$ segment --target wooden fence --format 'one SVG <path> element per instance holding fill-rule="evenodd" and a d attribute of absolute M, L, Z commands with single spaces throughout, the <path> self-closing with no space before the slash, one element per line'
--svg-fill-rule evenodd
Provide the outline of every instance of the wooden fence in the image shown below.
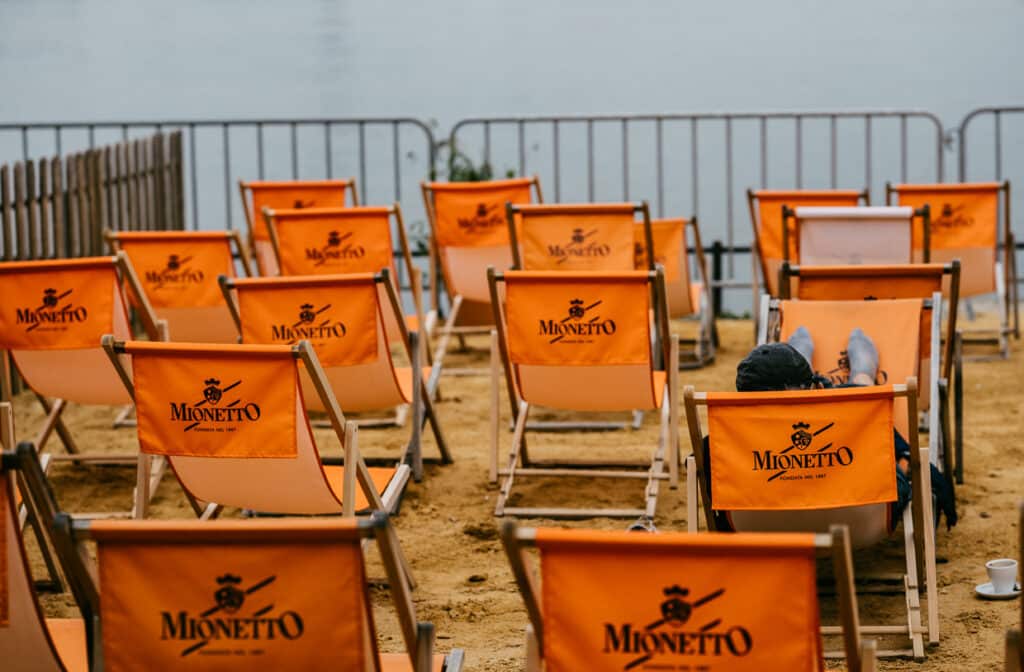
<path fill-rule="evenodd" d="M 80 153 L 0 166 L 0 257 L 5 261 L 89 256 L 108 254 L 102 230 L 184 230 L 184 203 L 182 133 L 177 131 L 92 149 Z"/>

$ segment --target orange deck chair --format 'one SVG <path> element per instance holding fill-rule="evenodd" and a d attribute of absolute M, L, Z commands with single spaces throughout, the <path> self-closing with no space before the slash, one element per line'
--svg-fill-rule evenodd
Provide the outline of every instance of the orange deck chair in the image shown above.
<path fill-rule="evenodd" d="M 159 341 L 165 338 L 166 324 L 157 319 L 126 254 L 120 251 L 116 256 L 0 263 L 0 293 L 5 299 L 0 307 L 0 347 L 4 349 L 3 397 L 11 399 L 11 362 L 48 415 L 32 443 L 42 452 L 55 431 L 66 449 L 66 454 L 43 454 L 45 468 L 55 459 L 98 464 L 138 464 L 139 454 L 83 453 L 61 418 L 69 403 L 130 408 L 131 399 L 108 364 L 100 343 L 101 336 L 111 332 L 122 338 L 132 338 L 128 309 L 129 301 L 137 307 L 136 314 L 148 338 Z M 163 472 L 163 461 L 157 461 L 145 490 L 154 490 Z"/>
<path fill-rule="evenodd" d="M 931 217 L 927 231 L 933 259 L 942 262 L 960 259 L 963 269 L 961 293 L 964 298 L 995 293 L 998 299 L 1000 325 L 993 338 L 991 329 L 968 329 L 965 344 L 996 344 L 1003 359 L 1009 356 L 1008 335 L 1019 338 L 1019 290 L 1014 240 L 1010 218 L 1010 184 L 1006 182 L 997 183 L 933 184 L 907 184 L 887 185 L 887 199 L 918 208 L 926 206 L 930 207 Z M 921 243 L 915 238 L 915 247 Z"/>
<path fill-rule="evenodd" d="M 220 293 L 217 281 L 219 275 L 235 276 L 235 254 L 239 259 L 245 276 L 253 274 L 238 231 L 185 232 L 181 231 L 141 232 L 105 232 L 105 236 L 113 251 L 125 251 L 140 275 L 141 284 L 157 317 L 168 322 L 169 339 L 180 342 L 200 342 L 229 343 L 235 341 L 236 335 L 232 319 Z"/>
<path fill-rule="evenodd" d="M 667 480 L 675 488 L 678 476 L 678 366 L 657 366 L 652 345 L 651 299 L 664 302 L 664 271 L 630 271 L 623 273 L 512 271 L 500 274 L 491 269 L 489 275 L 497 329 L 492 335 L 491 444 L 490 482 L 504 477 L 494 514 L 564 518 L 654 516 L 660 480 Z M 661 430 L 658 444 L 648 460 L 641 462 L 543 462 L 529 459 L 526 445 L 527 417 L 532 405 L 577 411 L 661 410 Z M 505 506 L 516 477 L 575 475 L 619 479 L 645 479 L 645 507 L 640 509 L 560 508 L 526 508 Z M 508 396 L 512 401 L 513 437 L 505 465 L 499 468 L 500 381 L 503 364 Z M 665 310 L 656 311 L 660 342 L 670 352 L 662 353 L 661 362 L 678 362 L 678 341 L 669 338 Z"/>
<path fill-rule="evenodd" d="M 936 291 L 942 294 L 947 317 L 945 330 L 942 335 L 943 347 L 939 364 L 938 385 L 940 412 L 939 424 L 942 455 L 947 455 L 947 445 L 951 446 L 957 483 L 963 483 L 963 419 L 962 360 L 957 322 L 957 307 L 959 302 L 960 264 L 957 259 L 949 263 L 917 264 L 886 266 L 790 266 L 786 261 L 780 271 L 780 292 L 783 299 L 852 301 L 880 299 L 933 299 Z M 919 378 L 922 391 L 920 400 L 923 409 L 928 409 L 930 382 L 935 376 L 932 371 L 931 342 L 932 338 L 931 311 L 926 309 L 922 314 Z M 955 432 L 951 434 L 949 410 L 952 403 Z"/>
<path fill-rule="evenodd" d="M 437 340 L 432 361 L 441 362 L 448 350 L 451 337 L 455 336 L 465 350 L 465 335 L 485 334 L 493 329 L 489 289 L 487 285 L 487 268 L 491 266 L 501 270 L 512 266 L 505 209 L 507 203 L 521 204 L 544 201 L 538 176 L 476 182 L 421 182 L 421 188 L 431 231 L 431 284 L 434 308 L 440 312 L 442 303 L 441 286 L 445 289 L 448 311 L 446 322 L 434 328 Z M 486 373 L 486 369 L 472 368 L 449 368 L 448 373 L 457 375 Z"/>
<path fill-rule="evenodd" d="M 778 297 L 777 279 L 779 266 L 785 258 L 781 232 L 783 205 L 792 208 L 803 206 L 855 206 L 869 203 L 869 190 L 757 190 L 747 189 L 747 195 L 756 255 L 752 255 L 753 303 L 753 312 L 756 316 L 760 302 L 758 286 L 771 296 Z"/>
<path fill-rule="evenodd" d="M 28 555 L 21 536 L 18 520 L 18 482 L 24 475 L 19 454 L 11 450 L 0 453 L 0 658 L 5 672 L 85 672 L 89 669 L 87 650 L 86 625 L 82 618 L 46 618 L 36 592 Z M 27 453 L 35 462 L 35 474 L 39 483 L 46 484 L 34 450 Z M 45 524 L 48 528 L 52 521 L 47 519 Z"/>
<path fill-rule="evenodd" d="M 436 321 L 436 311 L 425 312 L 423 297 L 422 271 L 413 264 L 400 205 L 396 202 L 391 206 L 356 206 L 348 208 L 322 208 L 282 210 L 266 208 L 263 213 L 270 236 L 276 260 L 282 276 L 358 273 L 376 273 L 387 268 L 396 284 L 400 277 L 394 251 L 398 250 L 406 276 L 410 279 L 413 313 L 403 316 L 407 330 L 419 332 L 424 350 L 424 361 L 430 362 L 429 335 Z M 397 339 L 399 334 L 398 323 L 388 312 L 388 333 Z M 431 390 L 435 389 L 440 373 L 438 369 L 433 380 Z M 393 241 L 393 231 L 397 232 L 397 249 Z"/>
<path fill-rule="evenodd" d="M 120 378 L 137 405 L 139 447 L 145 461 L 155 455 L 167 457 L 197 514 L 205 518 L 216 516 L 224 506 L 281 514 L 340 514 L 348 517 L 365 509 L 395 511 L 410 473 L 407 464 L 386 468 L 368 468 L 358 452 L 356 424 L 346 420 L 312 346 L 307 340 L 292 346 L 179 344 L 116 341 L 105 335 L 103 345 Z M 306 415 L 307 404 L 299 373 L 303 369 L 311 381 L 317 406 L 325 409 L 344 452 L 343 467 L 336 458 L 322 458 Z"/>
<path fill-rule="evenodd" d="M 643 256 L 647 258 L 643 269 L 654 270 L 654 259 L 650 252 L 653 246 L 649 209 L 646 202 L 636 203 L 577 204 L 507 204 L 507 222 L 514 269 L 532 271 L 593 271 L 620 272 L 634 270 L 637 255 L 635 229 L 638 223 L 642 228 Z"/>
<path fill-rule="evenodd" d="M 915 253 L 913 245 L 916 217 L 928 222 L 928 210 L 888 206 L 842 207 L 805 207 L 791 208 L 784 206 L 781 230 L 785 261 L 811 266 L 876 264 L 881 265 L 904 264 L 922 260 L 920 255 Z M 929 262 L 928 235 L 926 227 L 922 245 L 924 264 Z"/>
<path fill-rule="evenodd" d="M 278 271 L 269 235 L 262 217 L 263 208 L 280 209 L 297 209 L 315 207 L 340 207 L 359 204 L 355 178 L 344 179 L 275 181 L 239 181 L 239 189 L 248 230 L 250 248 L 260 274 L 266 276 L 277 275 Z M 346 191 L 351 195 L 346 197 Z"/>
<path fill-rule="evenodd" d="M 402 570 L 397 536 L 383 513 L 366 520 L 179 521 L 103 522 L 78 521 L 63 513 L 56 515 L 55 528 L 73 580 L 78 586 L 79 608 L 89 623 L 90 669 L 112 672 L 141 669 L 242 670 L 307 670 L 320 669 L 427 672 L 455 672 L 462 667 L 463 651 L 456 649 L 447 654 L 434 654 L 434 631 L 431 623 L 417 622 L 409 584 Z M 380 653 L 362 546 L 364 541 L 375 541 L 382 557 L 405 651 L 398 653 Z M 86 552 L 88 542 L 96 543 L 95 563 Z"/>
<path fill-rule="evenodd" d="M 501 529 L 504 545 L 529 618 L 526 668 L 527 672 L 620 672 L 624 670 L 718 670 L 762 672 L 825 671 L 816 578 L 816 555 L 831 555 L 841 626 L 828 627 L 827 634 L 842 636 L 847 670 L 862 672 L 875 670 L 875 641 L 861 639 L 848 532 L 844 526 L 833 526 L 828 534 L 763 534 L 691 535 L 678 533 L 638 534 L 630 532 L 518 527 L 514 521 L 506 521 Z M 527 549 L 538 549 L 537 562 L 531 562 Z"/>
<path fill-rule="evenodd" d="M 923 660 L 925 643 L 938 644 L 939 630 L 934 542 L 931 509 L 930 482 L 927 447 L 919 448 L 916 418 L 917 381 L 910 377 L 905 384 L 842 389 L 733 393 L 697 393 L 688 385 L 683 394 L 693 453 L 687 460 L 688 528 L 697 531 L 699 502 L 710 530 L 718 529 L 714 512 L 724 513 L 736 531 L 819 532 L 837 523 L 849 526 L 853 548 L 869 547 L 885 539 L 895 528 L 890 505 L 897 500 L 893 425 L 910 427 L 906 437 L 911 449 L 913 496 L 902 517 L 907 571 L 903 579 L 907 612 L 900 625 L 861 626 L 861 634 L 906 636 L 911 648 L 879 652 L 879 656 L 908 655 Z M 705 464 L 699 406 L 706 406 L 710 464 Z M 926 623 L 922 626 L 919 590 L 922 577 L 927 599 Z M 703 487 L 709 468 L 711 489 Z M 905 408 L 898 410 L 896 401 L 904 402 Z"/>
<path fill-rule="evenodd" d="M 378 273 L 231 280 L 223 277 L 222 286 L 244 344 L 291 344 L 308 339 L 316 350 L 328 381 L 341 408 L 348 412 L 368 412 L 412 405 L 414 416 L 409 443 L 403 449 L 398 462 L 410 461 L 415 481 L 422 479 L 423 461 L 420 438 L 423 426 L 429 421 L 444 464 L 450 464 L 452 459 L 426 385 L 426 372 L 420 366 L 419 333 L 406 331 L 402 322 L 398 296 L 386 270 Z M 324 412 L 309 376 L 302 372 L 300 377 L 308 410 Z M 408 366 L 397 366 L 392 356 L 393 343 L 407 360 Z M 387 332 L 388 317 L 399 326 L 399 336 L 394 340 Z M 389 424 L 402 425 L 396 419 Z"/>
<path fill-rule="evenodd" d="M 681 350 L 680 368 L 692 368 L 704 366 L 714 361 L 717 336 L 706 262 L 696 216 L 688 219 L 656 219 L 651 221 L 651 231 L 655 263 L 662 265 L 665 270 L 666 290 L 669 320 L 696 316 L 699 324 L 696 337 L 687 339 L 679 335 L 680 346 L 689 346 L 687 351 Z M 635 223 L 634 228 L 634 269 L 644 270 L 648 268 L 646 232 L 643 223 Z M 688 247 L 691 242 L 694 253 L 695 264 L 699 280 L 694 280 L 691 272 Z M 691 231 L 692 237 L 687 241 L 687 231 Z"/>

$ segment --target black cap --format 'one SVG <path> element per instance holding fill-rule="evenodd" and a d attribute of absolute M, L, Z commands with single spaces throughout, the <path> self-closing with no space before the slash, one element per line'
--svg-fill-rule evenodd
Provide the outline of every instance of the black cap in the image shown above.
<path fill-rule="evenodd" d="M 805 358 L 795 349 L 787 343 L 770 343 L 758 346 L 747 355 L 737 366 L 736 389 L 742 392 L 765 391 L 778 391 L 790 389 L 806 389 L 814 384 L 814 372 Z"/>

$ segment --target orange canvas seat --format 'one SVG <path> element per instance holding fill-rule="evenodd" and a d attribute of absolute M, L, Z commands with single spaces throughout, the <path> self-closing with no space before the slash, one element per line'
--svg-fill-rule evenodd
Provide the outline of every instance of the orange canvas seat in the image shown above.
<path fill-rule="evenodd" d="M 643 268 L 653 270 L 651 222 L 647 203 L 571 204 L 507 204 L 507 222 L 514 269 L 532 271 L 595 271 L 618 272 L 634 270 L 636 256 L 636 238 L 640 238 L 642 246 L 642 257 L 646 262 Z M 636 236 L 633 231 L 638 223 L 642 228 L 642 236 Z M 637 214 L 642 218 L 636 222 Z"/>
<path fill-rule="evenodd" d="M 55 516 L 56 537 L 82 614 L 92 626 L 88 629 L 91 669 L 113 672 L 138 669 L 245 670 L 265 671 L 315 669 L 428 672 L 456 672 L 462 668 L 463 650 L 435 655 L 433 625 L 417 621 L 397 537 L 385 514 L 375 514 L 372 519 L 209 521 L 81 522 L 61 513 Z M 401 630 L 402 653 L 380 653 L 362 546 L 376 541 L 387 575 L 391 602 Z M 96 543 L 95 562 L 84 551 L 88 542 Z"/>
<path fill-rule="evenodd" d="M 96 463 L 137 464 L 138 454 L 82 453 L 61 418 L 69 403 L 121 407 L 131 404 L 131 399 L 108 364 L 99 339 L 108 332 L 123 338 L 132 338 L 128 309 L 130 296 L 147 337 L 153 340 L 164 339 L 166 326 L 157 320 L 132 266 L 124 251 L 107 257 L 0 263 L 0 293 L 5 299 L 0 306 L 0 346 L 10 358 L 22 379 L 37 397 L 47 416 L 33 442 L 41 452 L 55 430 L 67 453 L 44 455 L 47 464 L 54 459 Z M 3 377 L 4 398 L 10 399 L 11 371 L 5 370 Z M 150 486 L 155 487 L 162 473 L 162 463 L 157 462 Z"/>
<path fill-rule="evenodd" d="M 920 346 L 921 363 L 916 374 L 920 381 L 922 411 L 930 408 L 932 381 L 936 379 L 940 414 L 938 421 L 941 454 L 946 458 L 945 465 L 955 471 L 957 483 L 963 483 L 963 415 L 962 392 L 952 393 L 962 383 L 962 358 L 959 354 L 959 336 L 957 330 L 957 307 L 959 302 L 960 264 L 955 260 L 946 264 L 914 264 L 883 266 L 790 266 L 785 262 L 780 271 L 780 292 L 783 299 L 834 301 L 859 301 L 895 299 L 924 299 L 926 303 L 921 313 Z M 931 343 L 933 339 L 932 316 L 928 301 L 936 299 L 936 294 L 942 296 L 948 309 L 945 329 L 941 340 L 945 341 L 939 358 L 932 357 Z M 949 424 L 950 404 L 957 429 L 955 436 L 951 435 Z M 930 429 L 936 429 L 929 417 Z"/>
<path fill-rule="evenodd" d="M 232 319 L 220 293 L 217 281 L 219 275 L 236 276 L 235 254 L 239 258 L 244 274 L 251 275 L 248 259 L 238 233 L 234 231 L 185 232 L 181 231 L 137 232 L 107 232 L 105 236 L 112 249 L 125 252 L 138 272 L 142 287 L 157 318 L 167 322 L 169 341 L 189 342 L 232 343 L 236 336 Z"/>
<path fill-rule="evenodd" d="M 328 382 L 341 408 L 349 412 L 378 411 L 411 404 L 414 418 L 409 441 L 403 448 L 398 461 L 411 463 L 416 481 L 422 479 L 421 431 L 428 420 L 441 453 L 441 462 L 447 464 L 452 462 L 420 365 L 421 350 L 417 346 L 418 333 L 407 332 L 400 318 L 400 305 L 387 269 L 379 273 L 223 280 L 224 294 L 236 318 L 242 343 L 290 346 L 303 339 L 309 340 L 316 351 Z M 308 410 L 326 412 L 309 376 L 300 370 L 300 379 Z M 393 349 L 404 356 L 407 366 L 398 366 L 393 358 Z M 388 317 L 399 328 L 396 338 L 387 332 Z"/>
<path fill-rule="evenodd" d="M 404 316 L 406 329 L 420 333 L 426 361 L 430 362 L 429 335 L 436 319 L 436 312 L 425 313 L 422 291 L 422 271 L 413 264 L 400 206 L 397 202 L 390 206 L 356 206 L 344 208 L 265 209 L 263 213 L 270 234 L 276 260 L 282 276 L 376 273 L 387 268 L 396 284 L 401 276 L 395 261 L 395 249 L 400 256 L 403 268 L 411 289 L 413 312 Z M 397 339 L 399 335 L 398 322 L 388 312 L 388 334 Z M 397 231 L 397 248 L 392 234 Z"/>
<path fill-rule="evenodd" d="M 961 295 L 966 298 L 995 293 L 997 297 L 1000 325 L 998 329 L 965 329 L 965 343 L 998 345 L 1000 357 L 1009 357 L 1009 347 L 1006 337 L 1011 333 L 1019 339 L 1019 292 L 1014 238 L 1010 220 L 1010 184 L 1006 181 L 987 183 L 930 184 L 905 184 L 887 185 L 887 199 L 898 204 L 918 208 L 929 207 L 930 219 L 927 224 L 928 242 L 933 260 L 946 263 L 958 258 L 962 266 Z M 921 235 L 914 240 L 915 251 L 922 245 Z"/>
<path fill-rule="evenodd" d="M 903 384 L 840 389 L 698 394 L 688 385 L 683 394 L 693 453 L 687 460 L 688 527 L 697 531 L 699 501 L 709 529 L 717 530 L 715 511 L 726 515 L 736 531 L 819 532 L 834 524 L 848 524 L 854 548 L 870 546 L 884 540 L 893 529 L 889 505 L 897 499 L 893 426 L 901 429 L 910 447 L 913 497 L 903 513 L 906 571 L 904 580 L 907 614 L 900 626 L 868 626 L 860 631 L 866 634 L 894 633 L 908 637 L 911 648 L 885 654 L 924 657 L 924 633 L 931 644 L 938 643 L 939 630 L 932 516 L 930 490 L 927 447 L 919 448 L 916 415 L 917 380 L 910 378 Z M 697 406 L 706 405 L 709 464 L 705 463 L 702 428 Z M 922 626 L 919 591 L 922 578 L 927 598 L 927 623 Z"/>
<path fill-rule="evenodd" d="M 788 253 L 792 259 L 793 250 L 784 250 L 782 234 L 782 206 L 793 208 L 803 206 L 855 206 L 869 203 L 868 190 L 837 189 L 829 190 L 747 190 L 753 238 L 756 255 L 752 255 L 754 284 L 753 311 L 755 316 L 760 302 L 758 285 L 772 297 L 778 297 L 778 269 Z M 788 238 L 795 243 L 795 237 Z"/>
<path fill-rule="evenodd" d="M 245 214 L 251 250 L 261 276 L 273 276 L 279 273 L 269 233 L 264 222 L 262 214 L 264 208 L 277 209 L 293 209 L 333 207 L 341 207 L 360 204 L 354 178 L 342 179 L 273 181 L 238 181 L 243 210 Z"/>
<path fill-rule="evenodd" d="M 123 342 L 108 336 L 103 338 L 107 354 L 136 403 L 140 450 L 146 460 L 155 455 L 166 457 L 198 513 L 206 517 L 217 515 L 223 505 L 277 514 L 340 514 L 348 517 L 366 509 L 395 511 L 409 476 L 409 467 L 404 464 L 386 468 L 368 468 L 358 452 L 356 424 L 346 421 L 310 342 L 303 339 L 294 345 L 214 345 Z M 325 410 L 344 451 L 344 468 L 326 469 L 307 417 L 307 396 Z M 312 381 L 312 390 L 305 392 L 300 382 L 300 370 Z"/>
<path fill-rule="evenodd" d="M 650 225 L 654 262 L 661 265 L 665 272 L 666 294 L 669 320 L 694 316 L 700 321 L 696 338 L 686 339 L 679 335 L 680 344 L 690 345 L 690 351 L 680 353 L 682 358 L 680 364 L 683 368 L 706 365 L 714 360 L 716 347 L 716 327 L 706 263 L 696 216 L 689 219 L 654 219 Z M 643 223 L 634 223 L 634 269 L 643 270 L 648 268 L 646 233 Z M 690 241 L 693 247 L 698 279 L 694 279 L 690 266 L 688 247 Z M 692 232 L 691 240 L 687 239 L 687 230 Z"/>
<path fill-rule="evenodd" d="M 907 207 L 880 206 L 840 207 L 804 206 L 795 208 L 783 206 L 783 222 L 780 226 L 783 242 L 784 260 L 808 266 L 873 264 L 884 265 L 914 263 L 916 257 L 913 245 L 917 216 L 927 222 L 928 214 L 927 208 L 919 210 Z M 923 262 L 929 262 L 927 227 L 922 244 Z M 791 235 L 795 244 L 790 243 Z"/>
<path fill-rule="evenodd" d="M 443 362 L 451 339 L 454 335 L 464 348 L 466 335 L 485 334 L 493 329 L 487 274 L 488 267 L 506 269 L 512 265 L 505 209 L 507 203 L 519 204 L 544 201 L 537 176 L 475 182 L 421 182 L 421 189 L 430 226 L 430 239 L 432 260 L 430 277 L 435 311 L 442 311 L 442 285 L 447 303 L 447 319 L 433 329 L 437 338 L 432 361 Z M 480 369 L 449 369 L 450 373 L 483 373 Z"/>
<path fill-rule="evenodd" d="M 13 451 L 0 453 L 0 658 L 4 672 L 85 672 L 89 669 L 87 652 L 85 623 L 81 618 L 51 619 L 45 617 L 35 589 L 28 556 L 22 538 L 16 501 L 18 459 Z M 3 404 L 6 414 L 10 413 L 9 405 Z M 38 477 L 43 477 L 37 461 Z"/>
<path fill-rule="evenodd" d="M 823 629 L 828 635 L 842 635 L 847 670 L 862 672 L 875 670 L 874 642 L 861 639 L 848 534 L 844 526 L 833 526 L 829 534 L 763 534 L 691 535 L 678 533 L 640 534 L 631 532 L 519 527 L 509 520 L 502 527 L 503 542 L 528 614 L 526 668 L 527 672 L 620 672 L 624 670 L 718 670 L 762 672 L 824 671 L 823 641 L 819 631 L 820 612 L 816 584 L 816 555 L 831 555 L 840 625 Z M 535 563 L 528 548 L 538 549 Z"/>
<path fill-rule="evenodd" d="M 665 352 L 655 353 L 652 334 L 651 301 L 665 302 L 663 271 L 630 271 L 622 273 L 515 271 L 499 273 L 489 271 L 497 330 L 492 336 L 492 441 L 491 482 L 504 477 L 495 515 L 566 517 L 610 516 L 615 517 L 654 516 L 659 482 L 667 479 L 674 488 L 678 469 L 676 403 L 678 368 L 663 363 L 678 361 L 678 342 L 669 338 L 665 309 L 653 311 Z M 557 463 L 530 462 L 524 440 L 531 405 L 577 411 L 661 410 L 661 431 L 658 445 L 651 458 L 642 462 L 615 461 L 606 463 L 568 461 Z M 573 474 L 603 478 L 646 478 L 644 509 L 523 508 L 506 506 L 514 478 L 545 475 L 562 476 Z M 503 364 L 515 429 L 506 464 L 499 468 L 499 378 Z"/>

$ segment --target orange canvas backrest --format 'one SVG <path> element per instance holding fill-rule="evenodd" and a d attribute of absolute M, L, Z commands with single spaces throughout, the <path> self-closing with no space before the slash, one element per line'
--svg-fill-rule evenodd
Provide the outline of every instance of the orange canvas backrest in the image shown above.
<path fill-rule="evenodd" d="M 550 672 L 644 670 L 728 670 L 732 672 L 774 672 L 824 669 L 817 598 L 814 536 L 809 534 L 752 534 L 692 535 L 669 532 L 655 535 L 583 530 L 538 529 L 535 536 L 540 558 L 544 669 Z"/>
<path fill-rule="evenodd" d="M 855 328 L 860 328 L 872 339 L 879 353 L 879 371 L 876 383 L 880 385 L 902 383 L 909 377 L 919 377 L 921 340 L 919 334 L 923 304 L 922 299 L 902 299 L 870 301 L 781 301 L 779 305 L 781 320 L 779 340 L 786 342 L 794 331 L 803 325 L 810 333 L 814 343 L 812 369 L 835 384 L 847 383 L 849 376 L 849 364 L 846 348 L 850 333 Z M 905 438 L 909 435 L 906 425 L 906 399 L 896 399 L 896 427 Z"/>
<path fill-rule="evenodd" d="M 699 310 L 699 299 L 695 300 L 690 274 L 687 249 L 686 232 L 687 220 L 682 218 L 656 219 L 651 221 L 651 228 L 654 262 L 664 268 L 669 313 L 673 318 L 693 314 Z M 649 265 L 646 249 L 646 237 L 645 228 L 642 223 L 635 223 L 634 228 L 634 269 L 645 270 Z"/>
<path fill-rule="evenodd" d="M 805 300 L 855 300 L 880 299 L 930 298 L 934 292 L 943 292 L 945 269 L 944 264 L 915 264 L 911 265 L 817 266 L 800 266 L 798 282 L 793 282 L 795 298 Z"/>
<path fill-rule="evenodd" d="M 895 462 L 893 443 L 894 401 L 892 385 L 857 388 L 775 392 L 711 393 L 707 395 L 712 507 L 717 510 L 798 510 L 856 506 L 896 501 Z"/>
<path fill-rule="evenodd" d="M 617 274 L 579 273 L 568 274 L 528 271 L 509 271 L 505 275 L 506 291 L 505 314 L 510 361 L 516 365 L 571 366 L 603 366 L 649 364 L 651 360 L 649 321 L 649 289 L 648 272 L 633 272 Z"/>
<path fill-rule="evenodd" d="M 84 259 L 13 262 L 0 263 L 0 347 L 9 350 L 74 350 L 100 347 L 100 338 L 107 333 L 127 334 L 127 314 L 123 299 L 117 296 L 121 291 L 114 257 L 93 257 Z"/>
<path fill-rule="evenodd" d="M 133 669 L 259 670 L 310 669 L 380 670 L 380 664 L 358 528 L 353 520 L 291 520 L 283 521 L 147 521 L 143 523 L 97 520 L 89 526 L 97 547 L 104 667 L 111 672 Z"/>
<path fill-rule="evenodd" d="M 436 243 L 440 247 L 485 247 L 506 246 L 509 242 L 505 208 L 507 203 L 526 204 L 533 202 L 531 187 L 537 180 L 533 177 L 479 182 L 432 182 L 424 186 L 432 195 L 433 233 Z"/>
<path fill-rule="evenodd" d="M 234 282 L 240 316 L 242 342 L 250 344 L 293 345 L 300 340 L 308 340 L 314 347 L 321 363 L 326 367 L 368 364 L 378 359 L 378 324 L 382 319 L 378 299 L 378 291 L 373 274 L 338 276 L 306 276 L 299 278 L 245 279 Z"/>
<path fill-rule="evenodd" d="M 144 290 L 154 309 L 166 308 L 222 306 L 223 300 L 217 282 L 218 275 L 236 276 L 231 244 L 232 236 L 228 231 L 208 232 L 174 232 L 119 232 L 111 234 L 111 240 L 128 255 L 137 271 Z"/>
<path fill-rule="evenodd" d="M 793 208 L 804 206 L 856 206 L 864 196 L 863 192 L 855 190 L 759 190 L 749 192 L 754 227 L 755 241 L 759 254 L 767 285 L 766 289 L 771 296 L 777 296 L 777 271 L 785 256 L 782 243 L 782 206 Z M 795 235 L 790 237 L 791 243 L 791 251 L 790 258 L 795 258 Z"/>
<path fill-rule="evenodd" d="M 929 243 L 933 260 L 946 262 L 958 257 L 962 263 L 961 294 L 966 297 L 995 291 L 994 266 L 997 243 L 1003 239 L 1004 232 L 1000 231 L 1000 193 L 1005 187 L 1004 183 L 966 183 L 968 184 L 894 185 L 891 189 L 900 205 L 918 208 L 928 205 L 930 210 Z M 914 250 L 920 249 L 922 244 L 921 232 L 915 227 Z"/>
<path fill-rule="evenodd" d="M 301 393 L 298 388 L 297 361 L 289 346 L 247 345 L 226 346 L 129 342 L 123 348 L 131 357 L 140 448 L 146 454 L 197 457 L 294 458 L 297 453 L 297 431 L 309 432 L 305 424 L 300 429 L 297 407 L 301 406 Z"/>
<path fill-rule="evenodd" d="M 257 240 L 269 240 L 269 235 L 262 214 L 264 207 L 274 210 L 335 207 L 343 207 L 348 204 L 346 190 L 352 190 L 352 204 L 356 203 L 354 184 L 354 179 L 333 179 L 327 180 L 259 181 L 240 183 L 250 235 Z M 247 202 L 245 191 L 249 191 L 251 195 Z"/>
<path fill-rule="evenodd" d="M 521 270 L 552 271 L 596 271 L 617 272 L 634 270 L 634 231 L 636 206 L 631 203 L 612 203 L 608 204 L 553 205 L 530 205 L 517 207 L 520 219 L 516 227 L 513 253 Z"/>
<path fill-rule="evenodd" d="M 319 275 L 335 273 L 374 273 L 386 268 L 394 272 L 393 246 L 391 232 L 393 209 L 389 207 L 360 206 L 349 208 L 322 208 L 295 210 L 274 210 L 268 215 L 272 224 L 281 275 Z"/>

